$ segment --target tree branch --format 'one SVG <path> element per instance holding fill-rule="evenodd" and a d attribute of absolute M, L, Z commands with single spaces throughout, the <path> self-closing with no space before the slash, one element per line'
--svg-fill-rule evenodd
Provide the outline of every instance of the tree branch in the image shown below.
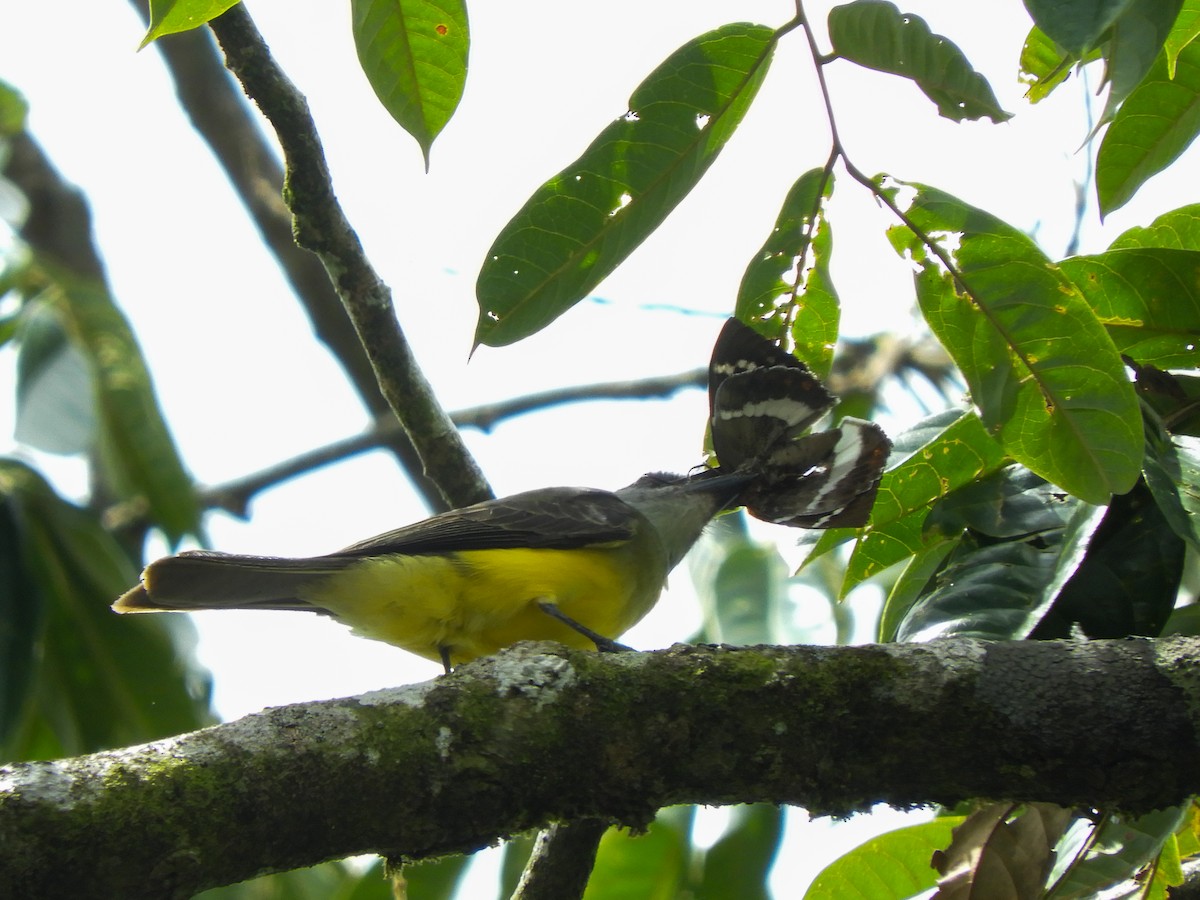
<path fill-rule="evenodd" d="M 555 405 L 596 400 L 666 398 L 683 389 L 705 387 L 708 371 L 701 369 L 669 376 L 559 388 L 450 413 L 451 419 L 459 428 L 474 427 L 486 432 L 503 420 Z M 400 427 L 390 415 L 387 420 L 366 432 L 319 447 L 247 476 L 201 492 L 202 503 L 207 509 L 218 508 L 243 517 L 252 498 L 263 490 L 326 465 L 369 451 L 385 444 L 392 432 Z M 114 521 L 123 521 L 121 511 L 113 510 Z"/>
<path fill-rule="evenodd" d="M 18 764 L 0 769 L 0 896 L 182 897 L 208 886 L 366 851 L 410 859 L 473 850 L 503 837 L 552 822 L 585 818 L 644 825 L 662 805 L 769 801 L 801 805 L 818 815 L 844 815 L 882 801 L 899 807 L 983 796 L 1140 812 L 1173 804 L 1200 790 L 1200 643 L 1189 639 L 1002 643 L 950 638 L 930 643 L 852 647 L 678 647 L 654 653 L 593 654 L 548 644 L 524 644 L 423 684 L 339 700 L 272 709 L 229 724 L 144 746 L 61 761 Z"/>
<path fill-rule="evenodd" d="M 319 258 L 296 244 L 292 234 L 291 215 L 282 198 L 284 174 L 275 149 L 267 140 L 225 67 L 209 32 L 202 28 L 158 38 L 154 43 L 172 78 L 181 108 L 213 154 L 307 314 L 316 336 L 330 349 L 368 409 L 377 418 L 391 417 L 391 412 L 377 382 L 371 364 Z M 432 510 L 440 511 L 448 507 L 437 488 L 424 476 L 418 455 L 403 428 L 389 431 L 385 445 L 394 453 Z M 147 0 L 130 0 L 145 22 L 149 21 Z"/>
<path fill-rule="evenodd" d="M 293 216 L 292 229 L 297 243 L 316 254 L 324 266 L 361 340 L 383 394 L 416 448 L 424 470 L 451 506 L 461 506 L 490 496 L 487 483 L 420 370 L 395 317 L 390 290 L 374 270 L 334 194 L 321 143 L 304 98 L 276 64 L 244 6 L 239 4 L 209 23 L 224 52 L 227 65 L 275 129 L 286 159 L 284 198 Z"/>

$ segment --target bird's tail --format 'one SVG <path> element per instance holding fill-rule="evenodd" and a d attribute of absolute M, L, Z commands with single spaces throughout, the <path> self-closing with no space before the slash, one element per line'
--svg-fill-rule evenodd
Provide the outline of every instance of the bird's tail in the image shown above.
<path fill-rule="evenodd" d="M 203 551 L 189 551 L 151 563 L 143 572 L 140 583 L 120 597 L 112 606 L 115 611 L 122 613 L 168 610 L 232 609 L 313 609 L 302 597 L 307 590 L 355 561 L 351 558 L 325 557 L 297 559 L 235 555 Z"/>

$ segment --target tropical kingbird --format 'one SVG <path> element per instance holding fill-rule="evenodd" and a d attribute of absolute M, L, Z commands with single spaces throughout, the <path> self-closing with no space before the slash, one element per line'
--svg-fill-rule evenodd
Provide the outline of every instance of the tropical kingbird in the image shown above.
<path fill-rule="evenodd" d="M 803 364 L 737 320 L 729 320 L 718 339 L 710 367 L 710 429 L 720 465 L 689 476 L 650 474 L 617 491 L 562 487 L 539 489 L 450 511 L 320 557 L 289 559 L 191 551 L 150 563 L 138 584 L 113 605 L 117 612 L 245 608 L 310 610 L 330 615 L 363 636 L 387 642 L 451 667 L 523 640 L 549 639 L 575 646 L 608 649 L 655 604 L 669 574 L 717 513 L 741 504 L 762 520 L 809 528 L 861 525 L 867 520 L 890 444 L 877 425 L 845 418 L 833 431 L 803 434 L 834 402 L 834 398 Z"/>
<path fill-rule="evenodd" d="M 350 626 L 359 635 L 384 641 L 452 667 L 521 640 L 554 640 L 574 646 L 606 648 L 643 617 L 656 602 L 668 576 L 717 513 L 732 502 L 753 476 L 706 470 L 692 477 L 648 475 L 617 491 L 561 487 L 539 489 L 454 510 L 378 536 L 323 557 L 289 559 L 193 551 L 151 562 L 139 583 L 113 605 L 117 612 L 217 609 L 289 609 L 322 612 Z"/>

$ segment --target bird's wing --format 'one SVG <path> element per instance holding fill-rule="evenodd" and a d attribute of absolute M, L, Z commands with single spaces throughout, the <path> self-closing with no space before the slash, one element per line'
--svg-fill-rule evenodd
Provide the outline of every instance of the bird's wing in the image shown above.
<path fill-rule="evenodd" d="M 329 556 L 336 557 L 359 557 L 391 553 L 416 555 L 487 549 L 524 548 L 550 548 L 565 549 L 631 540 L 641 516 L 613 493 L 601 490 L 560 487 L 535 490 L 446 512 L 416 523 L 359 542 Z"/>

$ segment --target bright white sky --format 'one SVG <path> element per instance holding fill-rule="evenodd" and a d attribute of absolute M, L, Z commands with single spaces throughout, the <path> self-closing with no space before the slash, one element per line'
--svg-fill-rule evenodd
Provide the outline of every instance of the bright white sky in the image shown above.
<path fill-rule="evenodd" d="M 467 359 L 476 315 L 472 288 L 481 260 L 495 235 L 537 185 L 575 158 L 607 122 L 625 112 L 628 94 L 671 50 L 704 31 L 737 18 L 781 25 L 793 11 L 785 0 L 609 2 L 602 11 L 549 0 L 473 4 L 471 74 L 458 114 L 434 146 L 428 175 L 417 146 L 382 110 L 358 68 L 350 34 L 348 2 L 259 0 L 249 7 L 278 59 L 309 100 L 323 137 L 337 191 L 370 256 L 393 288 L 401 321 L 444 404 L 456 409 L 553 386 L 676 372 L 704 364 L 747 262 L 766 236 L 788 185 L 828 156 L 827 130 L 801 34 L 785 39 L 755 107 L 708 176 L 660 231 L 597 291 L 602 302 L 585 302 L 537 337 Z M 127 2 L 10 3 L 0 31 L 0 77 L 27 93 L 31 128 L 62 172 L 87 192 L 113 286 L 141 341 L 185 461 L 201 483 L 216 484 L 364 429 L 368 419 L 303 317 L 215 164 L 181 114 L 156 51 L 135 52 L 142 28 Z M 928 0 L 902 5 L 957 42 L 1016 118 L 1006 125 L 949 123 L 910 83 L 841 63 L 829 69 L 843 141 L 859 168 L 936 185 L 1037 234 L 1050 255 L 1061 255 L 1072 224 L 1073 182 L 1084 170 L 1083 92 L 1075 81 L 1037 108 L 1024 103 L 1016 77 L 1017 53 L 1028 27 L 1014 2 Z M 618 488 L 649 469 L 683 470 L 699 461 L 705 399 L 694 391 L 668 403 L 585 404 L 524 417 L 467 439 L 499 494 L 556 483 Z M 332 622 L 301 614 L 209 613 L 197 617 L 203 659 L 216 673 L 216 704 L 228 719 L 271 705 L 349 694 L 435 675 L 438 667 L 381 644 L 356 639 Z M 373 453 L 261 494 L 247 524 L 217 514 L 207 522 L 216 549 L 297 556 L 326 552 L 425 515 L 387 455 Z M 848 178 L 840 179 L 831 216 L 835 230 L 834 276 L 851 332 L 911 329 L 911 279 L 882 237 L 889 220 Z M 1083 249 L 1100 250 L 1119 232 L 1181 203 L 1195 192 L 1178 165 L 1100 228 L 1091 210 Z M 697 621 L 679 587 L 625 640 L 646 649 L 685 639 Z M 830 847 L 780 866 L 775 882 L 793 891 L 839 851 Z M 67 492 L 83 487 L 79 465 L 37 455 Z M 0 354 L 0 377 L 12 378 L 12 354 Z M 0 434 L 10 435 L 8 404 L 0 404 Z M 809 16 L 821 23 L 829 4 L 813 4 Z"/>

